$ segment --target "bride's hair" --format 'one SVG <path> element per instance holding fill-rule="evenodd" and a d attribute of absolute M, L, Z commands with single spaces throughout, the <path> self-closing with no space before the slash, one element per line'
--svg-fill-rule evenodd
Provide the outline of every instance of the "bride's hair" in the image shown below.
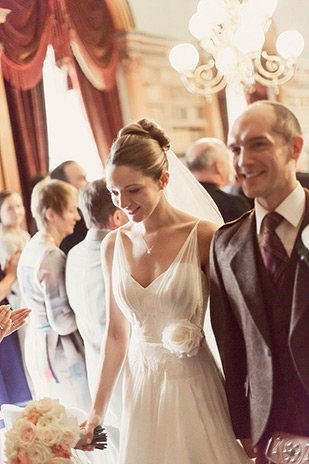
<path fill-rule="evenodd" d="M 170 140 L 165 131 L 154 122 L 147 119 L 142 119 L 125 126 L 120 130 L 116 139 L 113 143 L 108 157 L 106 163 L 106 167 L 110 165 L 118 166 L 125 165 L 138 169 L 145 175 L 157 180 L 159 179 L 163 171 L 168 169 L 168 161 L 165 153 L 170 147 Z"/>

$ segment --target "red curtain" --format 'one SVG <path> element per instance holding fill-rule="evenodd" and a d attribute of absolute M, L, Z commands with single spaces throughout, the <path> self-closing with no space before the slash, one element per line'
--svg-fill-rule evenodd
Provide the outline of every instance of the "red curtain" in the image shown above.
<path fill-rule="evenodd" d="M 0 25 L 0 40 L 3 44 L 4 49 L 1 58 L 3 75 L 13 86 L 25 90 L 35 86 L 42 76 L 42 67 L 46 52 L 47 45 L 51 43 L 54 47 L 57 61 L 61 64 L 61 60 L 72 56 L 71 41 L 74 47 L 74 52 L 84 72 L 88 73 L 88 78 L 93 76 L 100 90 L 112 88 L 115 83 L 115 75 L 118 58 L 118 52 L 113 38 L 114 30 L 113 22 L 107 6 L 104 0 L 83 0 L 78 2 L 73 0 L 14 0 L 0 0 L 0 7 L 11 9 L 5 23 Z"/>
<path fill-rule="evenodd" d="M 47 46 L 50 38 L 52 21 L 48 21 L 50 14 L 48 1 L 36 0 L 0 0 L 0 6 L 11 10 L 4 24 L 0 24 L 0 41 L 3 45 L 3 52 L 1 56 L 2 71 L 4 78 L 17 88 L 25 90 L 34 87 L 42 77 L 42 66 L 45 58 Z"/>
<path fill-rule="evenodd" d="M 74 48 L 74 54 L 84 72 L 95 87 L 101 90 L 111 89 L 115 84 L 115 78 L 116 68 L 118 61 L 118 50 L 113 39 L 115 31 L 111 15 L 105 1 L 91 0 L 85 0 L 77 2 L 76 0 L 66 0 L 67 10 L 70 16 L 72 26 L 71 31 L 71 35 L 76 45 Z"/>
<path fill-rule="evenodd" d="M 28 90 L 24 90 L 18 89 L 5 81 L 5 85 L 14 141 L 16 157 L 20 180 L 21 188 L 26 210 L 26 218 L 29 226 L 31 222 L 30 201 L 31 190 L 30 181 L 37 173 L 47 173 L 49 168 L 47 130 L 43 89 L 43 84 L 41 79 L 34 87 Z"/>
<path fill-rule="evenodd" d="M 76 62 L 75 68 L 77 73 L 78 81 L 84 104 L 96 143 L 101 160 L 104 166 L 111 145 L 118 132 L 123 125 L 123 123 L 118 92 L 116 84 L 110 89 L 101 91 L 93 87 L 93 86 L 85 76 Z"/>
<path fill-rule="evenodd" d="M 109 147 L 122 124 L 121 112 L 115 80 L 116 69 L 118 61 L 118 51 L 113 39 L 114 28 L 111 16 L 104 0 L 7 0 L 0 0 L 0 7 L 11 9 L 4 24 L 0 24 L 0 41 L 3 45 L 3 52 L 1 56 L 2 71 L 6 84 L 6 89 L 17 159 L 25 203 L 29 203 L 29 181 L 32 176 L 48 170 L 48 148 L 44 98 L 42 82 L 42 68 L 48 44 L 52 44 L 55 50 L 56 58 L 59 65 L 64 61 L 74 63 L 72 48 L 79 64 L 75 66 L 80 90 L 102 161 L 106 159 Z"/>

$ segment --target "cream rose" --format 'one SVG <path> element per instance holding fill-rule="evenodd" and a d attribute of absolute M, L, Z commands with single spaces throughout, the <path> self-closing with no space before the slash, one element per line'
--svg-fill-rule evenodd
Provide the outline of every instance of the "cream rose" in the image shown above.
<path fill-rule="evenodd" d="M 35 425 L 31 422 L 26 420 L 26 419 L 21 418 L 16 421 L 16 430 L 19 442 L 20 442 L 21 446 L 30 446 L 34 441 L 36 437 L 36 429 Z"/>
<path fill-rule="evenodd" d="M 74 447 L 80 438 L 80 433 L 81 431 L 79 426 L 75 417 L 69 417 L 68 420 L 68 424 L 67 426 L 62 428 L 62 441 L 68 444 L 72 447 Z"/>
<path fill-rule="evenodd" d="M 50 425 L 43 427 L 38 426 L 37 429 L 37 439 L 47 446 L 51 446 L 61 441 L 63 433 L 61 429 L 58 424 L 54 425 Z"/>
<path fill-rule="evenodd" d="M 31 462 L 28 453 L 20 452 L 16 457 L 13 462 L 13 464 L 31 464 Z"/>
<path fill-rule="evenodd" d="M 43 414 L 49 413 L 53 413 L 54 409 L 57 409 L 59 405 L 59 401 L 58 399 L 54 399 L 47 397 L 45 397 L 36 402 L 36 406 L 37 410 Z"/>
<path fill-rule="evenodd" d="M 49 447 L 46 447 L 46 445 L 40 442 L 36 441 L 35 444 L 28 451 L 29 456 L 32 464 L 38 464 L 49 463 L 50 461 L 53 457 L 53 455 Z"/>
<path fill-rule="evenodd" d="M 200 346 L 201 341 L 204 336 L 202 329 L 195 324 L 186 319 L 182 319 L 168 325 L 164 330 L 162 334 L 162 340 L 163 346 L 176 355 L 181 358 L 184 357 L 189 357 L 193 356 L 197 354 Z"/>
<path fill-rule="evenodd" d="M 17 444 L 19 438 L 17 433 L 15 429 L 11 429 L 6 432 L 5 437 L 5 454 L 9 461 L 10 463 L 18 454 L 18 452 L 16 448 L 16 442 Z"/>

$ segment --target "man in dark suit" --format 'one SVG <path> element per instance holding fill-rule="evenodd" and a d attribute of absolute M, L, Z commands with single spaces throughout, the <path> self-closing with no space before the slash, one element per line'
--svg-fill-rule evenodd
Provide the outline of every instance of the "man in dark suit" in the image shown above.
<path fill-rule="evenodd" d="M 187 166 L 192 173 L 201 184 L 209 193 L 217 205 L 225 222 L 231 221 L 237 218 L 250 209 L 250 205 L 243 196 L 235 195 L 227 193 L 221 189 L 231 182 L 232 173 L 231 156 L 229 150 L 223 142 L 215 138 L 201 138 L 191 145 L 186 152 L 185 158 Z"/>
<path fill-rule="evenodd" d="M 302 187 L 296 178 L 296 163 L 302 149 L 303 143 L 301 128 L 294 114 L 284 106 L 276 102 L 260 101 L 249 106 L 236 120 L 229 135 L 228 144 L 233 154 L 233 163 L 241 186 L 248 197 L 255 199 L 255 208 L 234 222 L 224 225 L 216 232 L 212 245 L 210 263 L 211 293 L 211 320 L 221 356 L 226 380 L 226 391 L 235 434 L 242 442 L 249 456 L 257 456 L 256 464 L 269 463 L 264 454 L 268 441 L 276 431 L 309 437 L 309 260 L 309 192 Z M 281 222 L 275 226 L 275 233 L 267 232 L 266 214 L 274 211 Z M 296 448 L 290 447 L 285 453 L 294 453 Z"/>
<path fill-rule="evenodd" d="M 72 160 L 69 160 L 62 163 L 53 170 L 50 175 L 51 179 L 56 179 L 61 180 L 67 182 L 71 184 L 79 190 L 83 186 L 87 183 L 86 174 L 83 168 L 79 164 Z M 79 209 L 80 220 L 76 222 L 73 233 L 69 235 L 63 239 L 60 245 L 61 250 L 67 254 L 71 248 L 84 239 L 87 233 L 87 228 L 84 219 L 80 210 Z"/>
<path fill-rule="evenodd" d="M 297 179 L 301 184 L 304 187 L 308 189 L 309 189 L 309 173 L 307 172 L 297 172 L 296 175 Z"/>

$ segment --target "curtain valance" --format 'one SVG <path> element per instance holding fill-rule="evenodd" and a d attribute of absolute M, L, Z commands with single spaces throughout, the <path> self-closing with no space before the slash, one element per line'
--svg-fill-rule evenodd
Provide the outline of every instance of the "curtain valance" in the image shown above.
<path fill-rule="evenodd" d="M 1 58 L 3 75 L 8 82 L 15 87 L 26 90 L 35 86 L 42 77 L 42 68 L 48 44 L 53 45 L 58 63 L 61 64 L 62 60 L 70 58 L 74 54 L 86 76 L 98 90 L 109 89 L 115 84 L 115 75 L 118 58 L 117 48 L 113 40 L 114 30 L 112 18 L 104 0 L 84 0 L 77 2 L 73 0 L 0 0 L 0 7 L 7 8 L 11 10 L 4 24 L 0 24 L 0 41 L 3 45 L 3 52 Z"/>

